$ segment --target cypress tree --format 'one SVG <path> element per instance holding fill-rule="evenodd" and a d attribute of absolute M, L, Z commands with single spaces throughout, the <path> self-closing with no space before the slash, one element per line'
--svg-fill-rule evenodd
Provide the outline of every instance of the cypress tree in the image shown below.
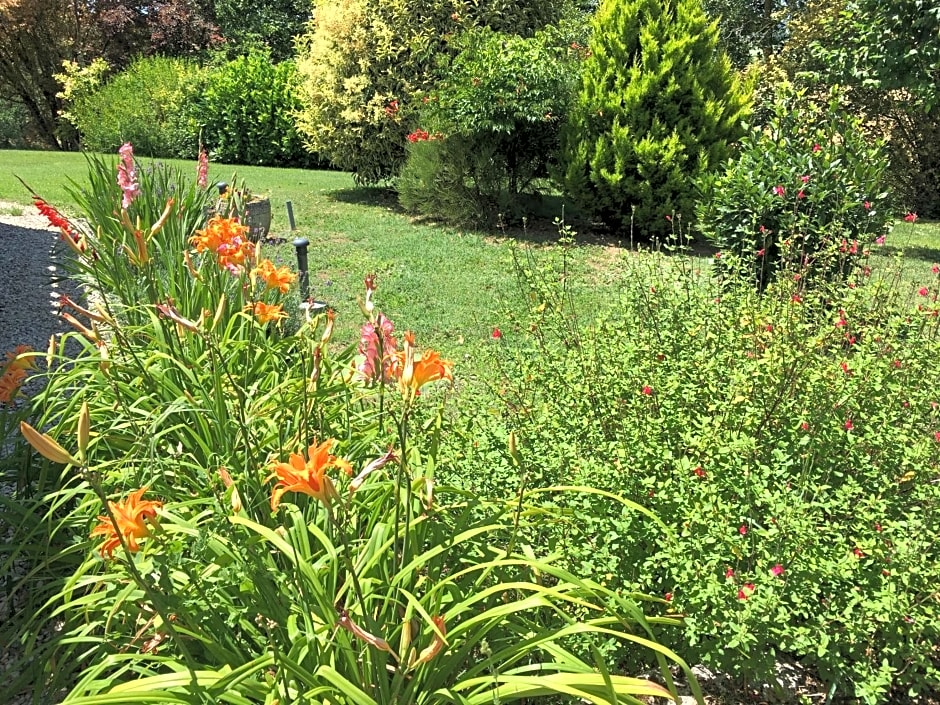
<path fill-rule="evenodd" d="M 699 0 L 604 0 L 594 17 L 590 53 L 584 62 L 581 88 L 562 136 L 562 171 L 565 189 L 582 207 L 614 228 L 629 226 L 632 218 L 638 233 L 650 236 L 666 232 L 672 227 L 665 216 L 680 214 L 688 220 L 694 213 L 694 181 L 705 171 L 716 168 L 729 156 L 729 144 L 743 135 L 742 121 L 749 111 L 749 94 L 719 46 L 717 22 L 708 22 Z"/>

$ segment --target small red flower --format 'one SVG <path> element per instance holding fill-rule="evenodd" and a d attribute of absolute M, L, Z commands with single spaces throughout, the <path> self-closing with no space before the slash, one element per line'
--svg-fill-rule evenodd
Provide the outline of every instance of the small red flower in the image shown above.
<path fill-rule="evenodd" d="M 800 295 L 798 294 L 793 294 L 791 297 L 791 303 L 798 304 L 802 303 L 802 299 Z"/>
<path fill-rule="evenodd" d="M 871 202 L 866 200 L 865 202 L 864 200 L 863 206 L 866 211 L 870 210 L 872 206 Z"/>
<path fill-rule="evenodd" d="M 845 420 L 844 425 L 845 430 L 850 431 L 854 429 L 854 426 L 852 421 L 851 418 Z"/>
<path fill-rule="evenodd" d="M 853 554 L 858 558 L 860 559 L 865 557 L 865 554 L 860 548 L 856 547 L 853 550 Z"/>
<path fill-rule="evenodd" d="M 804 190 L 800 189 L 797 194 L 797 199 L 803 199 L 805 198 L 805 194 Z"/>
<path fill-rule="evenodd" d="M 808 432 L 810 427 L 809 423 L 805 421 L 804 420 L 801 424 L 801 428 L 804 432 Z"/>
<path fill-rule="evenodd" d="M 785 196 L 785 190 L 784 186 L 778 184 L 778 185 L 773 188 L 772 190 L 774 194 L 781 197 Z"/>
<path fill-rule="evenodd" d="M 931 270 L 933 274 L 940 274 L 940 265 L 936 264 L 933 264 Z"/>
<path fill-rule="evenodd" d="M 809 179 L 810 181 L 810 176 L 808 175 L 802 175 L 800 178 L 801 182 L 804 184 L 808 183 Z"/>
<path fill-rule="evenodd" d="M 902 363 L 901 362 L 899 359 L 894 359 L 892 365 L 896 368 L 900 368 Z"/>
<path fill-rule="evenodd" d="M 725 572 L 725 579 L 729 579 L 734 577 L 734 570 L 730 567 L 728 567 Z"/>
<path fill-rule="evenodd" d="M 704 478 L 706 477 L 706 473 L 702 467 L 701 466 L 697 466 L 693 471 L 693 472 L 697 477 Z"/>
<path fill-rule="evenodd" d="M 921 296 L 927 296 L 929 292 L 928 288 L 926 287 L 922 287 L 918 290 L 918 294 Z"/>
<path fill-rule="evenodd" d="M 739 590 L 737 595 L 739 600 L 747 600 L 751 594 L 755 591 L 755 585 L 752 583 L 745 583 Z"/>
<path fill-rule="evenodd" d="M 643 395 L 652 395 L 653 393 L 653 389 L 648 385 L 644 385 L 641 391 Z"/>
<path fill-rule="evenodd" d="M 756 251 L 756 256 L 761 257 L 765 256 L 765 249 L 763 248 L 760 249 Z"/>
<path fill-rule="evenodd" d="M 843 372 L 848 376 L 852 376 L 853 372 L 852 371 L 848 366 L 846 362 L 843 361 L 840 365 Z"/>
<path fill-rule="evenodd" d="M 822 148 L 820 144 L 816 143 L 814 145 L 812 149 L 813 153 L 818 153 Z"/>
<path fill-rule="evenodd" d="M 770 569 L 771 574 L 775 577 L 781 576 L 784 572 L 784 567 L 779 563 L 775 565 Z"/>
<path fill-rule="evenodd" d="M 664 598 L 667 602 L 671 602 L 673 598 L 673 594 L 672 592 L 669 592 L 665 593 Z"/>
<path fill-rule="evenodd" d="M 913 223 L 917 221 L 918 217 L 917 213 L 912 212 L 908 212 L 904 217 L 905 222 Z"/>
<path fill-rule="evenodd" d="M 745 536 L 748 530 L 746 525 L 741 525 L 739 528 L 739 534 L 743 536 L 744 534 Z"/>
<path fill-rule="evenodd" d="M 502 338 L 502 334 L 500 329 L 498 327 L 494 327 L 492 332 L 491 334 L 491 338 L 497 340 Z"/>

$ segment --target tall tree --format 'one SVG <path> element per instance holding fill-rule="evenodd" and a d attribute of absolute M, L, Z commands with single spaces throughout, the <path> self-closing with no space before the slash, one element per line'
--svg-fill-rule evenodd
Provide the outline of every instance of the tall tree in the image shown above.
<path fill-rule="evenodd" d="M 65 146 L 58 131 L 57 115 L 60 104 L 56 94 L 61 90 L 52 75 L 61 70 L 62 60 L 73 58 L 85 35 L 86 24 L 78 3 L 73 4 L 62 0 L 0 0 L 0 91 L 9 101 L 23 106 L 33 124 L 35 134 L 46 146 L 56 149 Z"/>
<path fill-rule="evenodd" d="M 720 165 L 728 156 L 729 144 L 743 135 L 742 120 L 749 110 L 749 95 L 719 47 L 717 23 L 708 21 L 698 0 L 604 0 L 594 19 L 590 53 L 584 63 L 581 88 L 562 136 L 562 158 L 565 189 L 586 209 L 613 227 L 637 225 L 647 236 L 669 231 L 669 218 L 678 213 L 688 218 L 694 213 L 694 180 L 701 174 Z"/>
<path fill-rule="evenodd" d="M 266 48 L 274 61 L 286 60 L 294 55 L 294 38 L 302 34 L 312 15 L 313 3 L 309 0 L 215 0 L 215 15 L 230 54 L 247 54 L 251 49 Z"/>
<path fill-rule="evenodd" d="M 25 107 L 37 138 L 49 148 L 58 149 L 72 146 L 68 131 L 61 129 L 59 114 L 62 104 L 57 94 L 61 89 L 53 75 L 62 71 L 63 61 L 72 60 L 82 65 L 101 56 L 115 69 L 123 68 L 138 56 L 160 53 L 178 56 L 190 56 L 206 49 L 220 38 L 211 20 L 210 7 L 203 4 L 204 0 L 99 0 L 93 3 L 83 3 L 76 0 L 0 0 L 0 96 Z"/>

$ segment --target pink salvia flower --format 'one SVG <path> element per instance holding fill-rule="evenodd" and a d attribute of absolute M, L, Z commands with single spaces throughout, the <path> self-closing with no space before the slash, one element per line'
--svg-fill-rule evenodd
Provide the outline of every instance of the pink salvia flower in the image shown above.
<path fill-rule="evenodd" d="M 117 182 L 123 192 L 122 208 L 127 209 L 140 192 L 133 152 L 132 144 L 128 141 L 119 149 L 119 153 L 121 160 L 118 166 Z"/>
<path fill-rule="evenodd" d="M 781 197 L 785 196 L 785 190 L 784 186 L 780 185 L 778 185 L 773 188 L 773 193 L 778 196 L 782 196 Z"/>
<path fill-rule="evenodd" d="M 205 150 L 201 148 L 198 156 L 197 175 L 197 186 L 201 189 L 206 189 L 208 182 L 208 156 Z"/>
<path fill-rule="evenodd" d="M 778 563 L 771 568 L 770 571 L 773 576 L 778 577 L 784 573 L 784 569 L 782 565 Z"/>

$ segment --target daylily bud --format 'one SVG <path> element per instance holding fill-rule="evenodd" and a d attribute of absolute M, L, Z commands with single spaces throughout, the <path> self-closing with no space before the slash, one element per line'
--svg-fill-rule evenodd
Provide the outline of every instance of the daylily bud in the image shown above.
<path fill-rule="evenodd" d="M 225 310 L 226 298 L 224 292 L 220 297 L 213 319 L 211 330 L 215 330 L 221 320 Z"/>
<path fill-rule="evenodd" d="M 90 414 L 87 401 L 84 401 L 80 409 L 77 428 L 77 440 L 80 457 L 84 460 L 86 456 L 90 433 Z"/>
<path fill-rule="evenodd" d="M 67 465 L 69 464 L 79 466 L 82 464 L 76 459 L 52 438 L 46 434 L 40 433 L 24 421 L 20 423 L 20 429 L 23 436 L 32 447 L 44 457 L 54 462 Z"/>
<path fill-rule="evenodd" d="M 415 664 L 415 666 L 428 662 L 438 654 L 446 643 L 446 626 L 442 616 L 435 616 L 431 618 L 436 628 L 432 643 L 421 652 Z"/>
<path fill-rule="evenodd" d="M 50 336 L 46 355 L 47 369 L 51 369 L 56 349 L 56 335 L 54 334 Z"/>
<path fill-rule="evenodd" d="M 101 359 L 99 363 L 99 368 L 103 373 L 107 374 L 110 368 L 111 364 L 108 346 L 103 341 L 99 341 L 97 345 Z"/>
<path fill-rule="evenodd" d="M 153 224 L 150 230 L 149 237 L 151 237 L 161 230 L 164 226 L 171 213 L 174 202 L 173 198 L 168 199 L 164 210 L 157 222 Z"/>

